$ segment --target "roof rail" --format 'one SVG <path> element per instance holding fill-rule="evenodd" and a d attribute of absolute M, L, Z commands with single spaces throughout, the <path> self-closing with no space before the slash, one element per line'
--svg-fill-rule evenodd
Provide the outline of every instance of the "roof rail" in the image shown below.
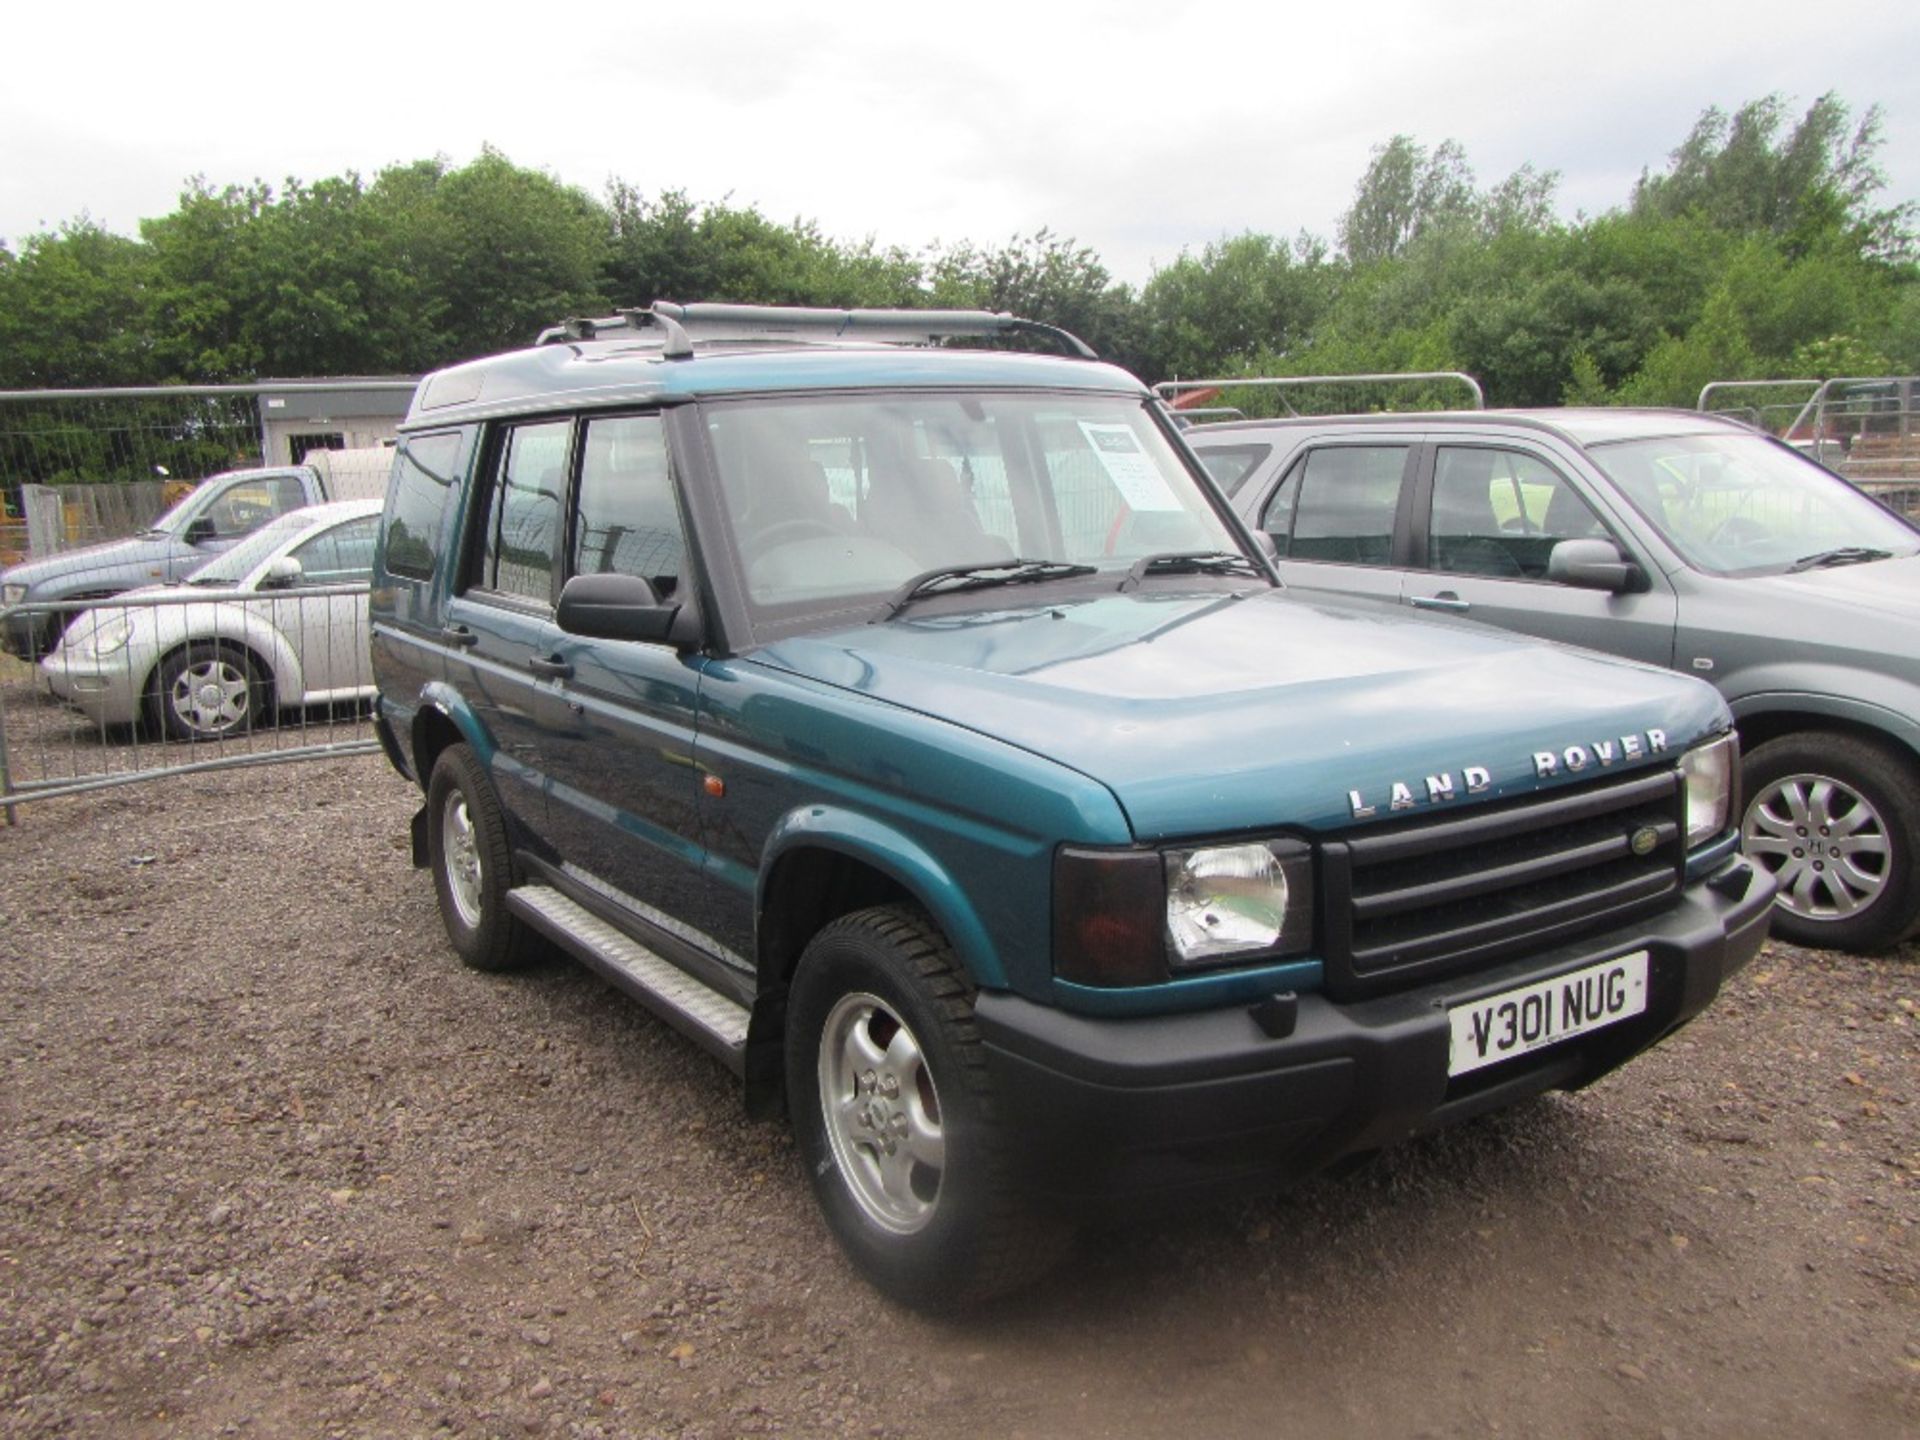
<path fill-rule="evenodd" d="M 1062 328 L 1000 312 L 955 310 L 841 309 L 704 302 L 684 304 L 661 300 L 648 307 L 621 310 L 604 318 L 571 318 L 540 333 L 537 346 L 595 339 L 607 331 L 639 330 L 650 324 L 663 330 L 666 358 L 691 358 L 694 342 L 852 338 L 882 343 L 926 346 L 943 339 L 1033 334 L 1055 341 L 1068 356 L 1098 360 L 1098 354 L 1082 340 Z"/>
<path fill-rule="evenodd" d="M 1371 383 L 1406 383 L 1440 380 L 1458 381 L 1472 393 L 1472 409 L 1485 409 L 1484 394 L 1478 381 L 1463 371 L 1429 371 L 1425 372 L 1394 372 L 1366 374 L 1276 377 L 1234 377 L 1199 380 L 1162 382 L 1154 387 L 1155 392 L 1178 409 L 1175 397 L 1184 392 L 1200 390 L 1221 391 L 1237 387 L 1296 388 L 1314 386 Z M 1292 416 L 1298 414 L 1282 396 L 1281 402 Z"/>

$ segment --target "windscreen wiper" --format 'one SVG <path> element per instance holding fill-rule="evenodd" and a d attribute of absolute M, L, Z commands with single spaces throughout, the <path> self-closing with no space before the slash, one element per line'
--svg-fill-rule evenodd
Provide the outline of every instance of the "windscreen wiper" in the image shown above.
<path fill-rule="evenodd" d="M 1874 548 L 1854 546 L 1845 546 L 1814 553 L 1797 559 L 1789 568 L 1788 573 L 1797 573 L 1812 569 L 1871 562 L 1891 558 L 1892 552 Z"/>
<path fill-rule="evenodd" d="M 1013 560 L 942 567 L 925 572 L 908 580 L 889 597 L 883 620 L 893 619 L 912 602 L 932 595 L 1073 577 L 1095 573 L 1096 567 L 1084 564 L 1023 558 Z"/>
<path fill-rule="evenodd" d="M 1148 576 L 1183 574 L 1206 574 L 1213 575 L 1236 574 L 1256 578 L 1266 578 L 1266 571 L 1255 561 L 1243 553 L 1226 551 L 1194 551 L 1190 552 L 1165 552 L 1147 556 L 1135 563 L 1118 587 L 1122 592 L 1137 588 Z"/>

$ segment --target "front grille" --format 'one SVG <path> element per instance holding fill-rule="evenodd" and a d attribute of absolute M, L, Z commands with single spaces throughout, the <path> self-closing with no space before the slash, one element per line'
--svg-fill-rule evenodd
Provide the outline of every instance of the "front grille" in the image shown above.
<path fill-rule="evenodd" d="M 1341 999 L 1375 994 L 1590 932 L 1661 907 L 1681 887 L 1685 862 L 1684 794 L 1677 770 L 1662 770 L 1528 798 L 1457 817 L 1412 821 L 1321 844 L 1323 947 L 1329 991 Z M 1647 855 L 1634 855 L 1630 837 L 1650 829 L 1657 841 Z"/>

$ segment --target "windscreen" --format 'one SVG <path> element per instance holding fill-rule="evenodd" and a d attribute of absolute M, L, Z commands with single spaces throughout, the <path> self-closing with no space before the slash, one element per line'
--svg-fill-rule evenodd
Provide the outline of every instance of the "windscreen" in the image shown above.
<path fill-rule="evenodd" d="M 186 583 L 198 587 L 210 587 L 236 584 L 287 541 L 289 535 L 313 525 L 315 517 L 308 511 L 295 510 L 279 517 L 265 525 L 244 540 L 193 570 L 186 576 Z"/>
<path fill-rule="evenodd" d="M 1920 534 L 1828 470 L 1758 435 L 1695 434 L 1592 445 L 1588 451 L 1631 501 L 1691 565 L 1720 574 L 1781 573 L 1815 556 L 1857 548 L 1903 556 L 1920 551 Z"/>
<path fill-rule="evenodd" d="M 1085 395 L 897 395 L 761 400 L 709 406 L 708 429 L 750 601 L 757 608 L 834 607 L 886 595 L 906 580 L 938 567 L 1034 560 L 1082 564 L 1123 575 L 1144 556 L 1173 552 L 1240 551 L 1240 545 L 1139 400 Z"/>

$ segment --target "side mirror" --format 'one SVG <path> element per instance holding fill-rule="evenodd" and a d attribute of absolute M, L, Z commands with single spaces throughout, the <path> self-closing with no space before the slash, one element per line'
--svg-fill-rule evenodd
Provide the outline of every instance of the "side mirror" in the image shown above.
<path fill-rule="evenodd" d="M 217 538 L 217 530 L 211 517 L 202 516 L 190 522 L 183 536 L 184 541 L 191 545 L 200 545 Z"/>
<path fill-rule="evenodd" d="M 690 614 L 679 601 L 662 602 L 652 583 L 645 578 L 620 574 L 576 575 L 562 588 L 555 617 L 561 631 L 583 637 L 690 645 L 697 639 Z"/>
<path fill-rule="evenodd" d="M 1615 543 L 1604 539 L 1566 539 L 1555 544 L 1549 555 L 1546 576 L 1548 580 L 1572 586 L 1616 593 L 1636 592 L 1646 588 L 1646 578 L 1639 565 L 1623 559 Z"/>
<path fill-rule="evenodd" d="M 286 589 L 296 587 L 303 577 L 303 568 L 299 560 L 290 555 L 278 557 L 270 562 L 259 584 L 260 589 Z"/>

